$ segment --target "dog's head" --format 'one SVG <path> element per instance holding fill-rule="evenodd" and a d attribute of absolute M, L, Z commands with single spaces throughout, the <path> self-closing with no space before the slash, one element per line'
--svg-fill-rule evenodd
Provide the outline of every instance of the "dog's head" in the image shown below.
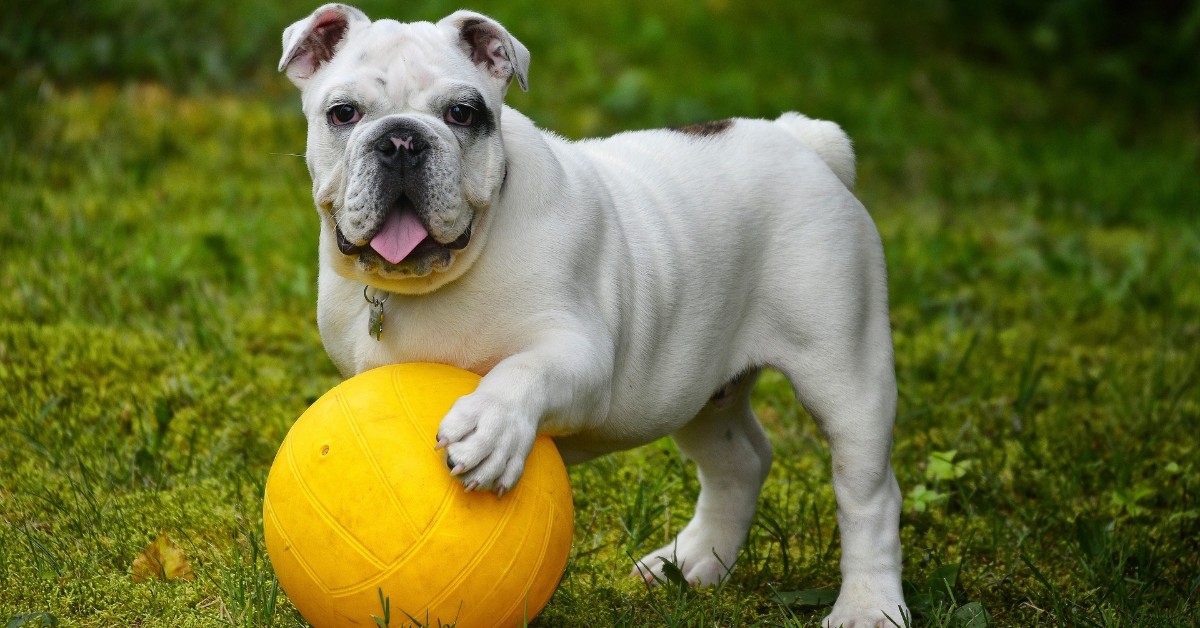
<path fill-rule="evenodd" d="M 526 90 L 529 52 L 496 21 L 478 13 L 459 11 L 437 22 L 402 23 L 391 20 L 370 21 L 358 8 L 328 3 L 283 31 L 283 54 L 279 67 L 300 90 L 308 127 L 306 159 L 313 182 L 314 199 L 322 218 L 322 254 L 342 276 L 393 292 L 416 293 L 431 291 L 461 275 L 478 254 L 484 236 L 487 211 L 497 197 L 507 172 L 500 126 L 504 95 L 513 78 Z"/>

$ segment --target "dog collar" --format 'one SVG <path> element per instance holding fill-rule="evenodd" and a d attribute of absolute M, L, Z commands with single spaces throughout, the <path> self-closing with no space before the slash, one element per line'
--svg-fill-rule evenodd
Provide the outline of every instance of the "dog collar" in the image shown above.
<path fill-rule="evenodd" d="M 374 337 L 377 341 L 381 340 L 383 330 L 384 316 L 384 310 L 383 305 L 391 294 L 369 286 L 364 286 L 363 296 L 369 305 L 368 334 Z"/>

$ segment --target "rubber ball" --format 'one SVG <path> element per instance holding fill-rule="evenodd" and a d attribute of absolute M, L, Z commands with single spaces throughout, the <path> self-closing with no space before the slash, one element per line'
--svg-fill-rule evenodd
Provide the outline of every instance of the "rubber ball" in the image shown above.
<path fill-rule="evenodd" d="M 449 475 L 444 452 L 434 450 L 438 425 L 456 399 L 474 390 L 480 377 L 467 371 L 439 364 L 412 363 L 381 367 L 347 379 L 317 400 L 292 426 L 279 449 L 266 482 L 263 517 L 266 548 L 283 591 L 313 627 L 377 626 L 376 618 L 389 619 L 392 625 L 521 626 L 538 614 L 548 602 L 564 572 L 573 533 L 573 505 L 566 469 L 551 439 L 538 436 L 517 486 L 500 498 L 489 492 L 466 492 L 461 482 Z"/>

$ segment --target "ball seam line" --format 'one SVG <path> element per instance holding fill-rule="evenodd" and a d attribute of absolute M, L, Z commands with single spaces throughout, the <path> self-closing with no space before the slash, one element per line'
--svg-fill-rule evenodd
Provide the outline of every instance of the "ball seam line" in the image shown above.
<path fill-rule="evenodd" d="M 289 549 L 295 546 L 284 527 L 268 497 L 265 500 L 265 511 L 269 511 L 270 518 L 281 539 L 283 542 L 288 554 L 293 557 L 308 576 L 311 581 L 320 585 L 325 588 L 324 583 L 304 558 L 296 552 Z M 277 569 L 272 562 L 272 570 Z"/>
<path fill-rule="evenodd" d="M 297 482 L 298 487 L 308 502 L 332 531 L 336 532 L 339 537 L 350 545 L 369 562 L 378 569 L 383 569 L 388 564 L 378 557 L 360 542 L 338 521 L 330 514 L 328 510 L 316 497 L 309 486 L 304 482 Z M 294 448 L 289 441 L 288 446 L 288 463 L 294 475 L 298 478 L 303 477 L 295 460 Z M 340 403 L 342 395 L 341 391 L 335 391 L 335 397 Z"/>
<path fill-rule="evenodd" d="M 487 553 L 496 544 L 498 537 L 494 534 L 489 538 L 487 543 L 478 549 L 476 555 L 461 568 L 459 574 L 447 584 L 443 591 L 430 602 L 429 606 L 439 605 L 457 589 L 461 583 L 479 564 Z M 499 529 L 505 528 L 514 513 L 518 500 L 510 499 L 502 517 L 498 520 L 495 527 Z"/>
<path fill-rule="evenodd" d="M 355 440 L 362 450 L 379 484 L 389 490 L 385 491 L 388 500 L 394 511 L 398 512 L 414 536 L 419 538 L 423 533 L 412 519 L 410 514 L 398 501 L 389 481 L 383 471 L 356 421 L 349 419 L 354 416 L 348 402 L 343 395 L 338 394 L 337 399 L 346 417 L 352 434 Z M 401 395 L 400 400 L 404 405 L 406 416 L 411 417 L 411 410 Z M 388 564 L 383 557 L 378 557 L 383 565 Z"/>
<path fill-rule="evenodd" d="M 510 617 L 518 607 L 524 604 L 528 612 L 528 601 L 533 583 L 543 567 L 553 528 L 555 509 L 553 502 L 546 502 L 546 509 L 548 515 L 541 541 L 541 545 L 537 559 L 521 587 L 521 594 L 505 612 L 502 617 Z M 537 609 L 539 613 L 541 609 Z"/>

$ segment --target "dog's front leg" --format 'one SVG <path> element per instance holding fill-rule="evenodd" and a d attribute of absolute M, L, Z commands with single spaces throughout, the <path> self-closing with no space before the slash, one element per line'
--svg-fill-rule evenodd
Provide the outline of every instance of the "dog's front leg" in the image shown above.
<path fill-rule="evenodd" d="M 476 391 L 459 399 L 440 424 L 437 447 L 446 449 L 448 466 L 468 490 L 493 490 L 501 495 L 512 488 L 522 474 L 526 458 L 539 431 L 555 434 L 566 434 L 578 431 L 589 417 L 604 417 L 608 404 L 607 374 L 611 372 L 611 359 L 589 342 L 574 334 L 556 334 L 542 338 L 532 347 L 502 360 L 483 377 Z"/>

